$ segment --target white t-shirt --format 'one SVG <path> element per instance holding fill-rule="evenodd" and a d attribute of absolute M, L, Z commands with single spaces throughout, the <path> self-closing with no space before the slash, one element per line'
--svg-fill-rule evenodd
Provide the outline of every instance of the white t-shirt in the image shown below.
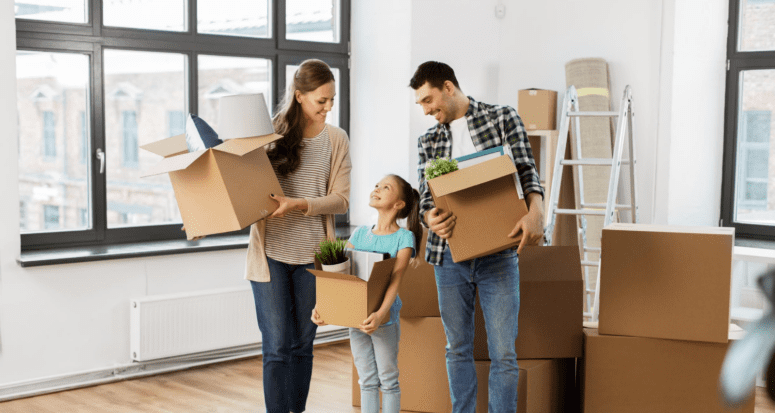
<path fill-rule="evenodd" d="M 465 116 L 452 121 L 449 124 L 452 140 L 452 157 L 456 158 L 477 152 L 472 139 L 468 126 L 467 120 Z"/>

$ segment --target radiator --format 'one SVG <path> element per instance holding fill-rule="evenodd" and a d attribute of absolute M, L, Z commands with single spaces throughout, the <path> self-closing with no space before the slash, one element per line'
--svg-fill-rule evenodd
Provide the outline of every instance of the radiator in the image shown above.
<path fill-rule="evenodd" d="M 130 356 L 133 361 L 146 361 L 260 343 L 261 337 L 256 321 L 252 292 L 250 288 L 232 288 L 185 294 L 154 296 L 130 300 Z"/>

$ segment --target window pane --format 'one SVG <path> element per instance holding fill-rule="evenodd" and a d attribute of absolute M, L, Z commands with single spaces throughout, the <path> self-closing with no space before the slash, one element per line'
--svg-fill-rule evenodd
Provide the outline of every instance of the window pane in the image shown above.
<path fill-rule="evenodd" d="M 740 5 L 740 26 L 738 50 L 743 51 L 754 51 L 775 50 L 775 37 L 773 34 L 773 22 L 775 22 L 775 0 L 741 0 Z"/>
<path fill-rule="evenodd" d="M 88 163 L 83 162 L 82 145 L 84 135 L 88 137 L 91 131 L 82 129 L 82 117 L 89 113 L 89 56 L 77 54 L 18 51 L 16 60 L 17 88 L 17 108 L 19 116 L 19 177 L 21 233 L 48 230 L 69 230 L 88 229 L 91 224 L 84 224 L 79 218 L 79 210 L 84 209 L 91 210 Z"/>
<path fill-rule="evenodd" d="M 105 26 L 171 31 L 186 31 L 186 0 L 142 0 L 138 1 L 116 0 L 103 0 L 103 18 Z"/>
<path fill-rule="evenodd" d="M 341 98 L 340 91 L 340 78 L 339 69 L 331 67 L 331 69 L 335 79 L 335 91 L 336 93 L 332 110 L 327 114 L 326 121 L 328 123 L 338 127 L 340 120 L 339 114 L 340 110 L 340 102 Z M 295 73 L 299 66 L 297 65 L 288 65 L 286 68 L 286 86 L 291 84 Z"/>
<path fill-rule="evenodd" d="M 263 93 L 268 108 L 272 109 L 271 82 L 271 61 L 267 59 L 200 55 L 198 59 L 199 65 L 199 116 L 212 126 L 214 130 L 218 133 L 218 112 L 219 98 L 226 95 Z"/>
<path fill-rule="evenodd" d="M 765 225 L 775 225 L 775 197 L 769 196 L 775 189 L 775 168 L 770 167 L 771 154 L 775 154 L 771 139 L 772 123 L 772 113 L 775 108 L 775 91 L 772 86 L 775 85 L 775 69 L 742 71 L 737 136 L 735 208 L 734 215 L 735 222 Z"/>
<path fill-rule="evenodd" d="M 177 54 L 111 50 L 106 50 L 104 59 L 105 73 L 105 104 L 107 204 L 108 228 L 154 224 L 166 224 L 180 222 L 179 212 L 169 178 L 167 174 L 141 178 L 142 173 L 160 160 L 159 156 L 138 148 L 142 145 L 169 137 L 170 128 L 169 121 L 171 112 L 186 113 L 186 93 L 187 87 L 185 79 L 186 59 L 184 55 Z"/>
<path fill-rule="evenodd" d="M 15 0 L 15 17 L 25 19 L 49 21 L 69 23 L 88 23 L 87 0 Z"/>
<path fill-rule="evenodd" d="M 197 29 L 199 33 L 266 38 L 271 37 L 271 27 L 269 3 L 265 0 L 197 0 Z"/>
<path fill-rule="evenodd" d="M 286 39 L 291 40 L 333 43 L 339 42 L 341 8 L 339 0 L 286 0 Z"/>

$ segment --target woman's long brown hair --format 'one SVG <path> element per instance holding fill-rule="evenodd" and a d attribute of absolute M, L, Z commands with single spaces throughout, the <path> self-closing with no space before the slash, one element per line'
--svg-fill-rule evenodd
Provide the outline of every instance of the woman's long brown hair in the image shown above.
<path fill-rule="evenodd" d="M 277 110 L 273 121 L 275 132 L 283 137 L 270 148 L 267 153 L 270 160 L 278 163 L 276 172 L 283 176 L 293 172 L 299 167 L 301 160 L 301 151 L 303 147 L 303 133 L 304 125 L 301 105 L 296 99 L 295 95 L 297 90 L 304 94 L 312 91 L 334 80 L 334 76 L 328 65 L 323 61 L 315 59 L 310 59 L 301 63 L 294 75 Z"/>

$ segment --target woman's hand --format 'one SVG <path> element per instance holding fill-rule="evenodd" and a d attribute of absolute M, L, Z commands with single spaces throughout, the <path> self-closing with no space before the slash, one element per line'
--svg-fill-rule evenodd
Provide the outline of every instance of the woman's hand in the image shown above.
<path fill-rule="evenodd" d="M 312 311 L 311 320 L 313 323 L 319 326 L 323 326 L 327 325 L 320 317 L 315 307 Z"/>
<path fill-rule="evenodd" d="M 362 325 L 359 326 L 360 331 L 370 335 L 372 333 L 377 330 L 382 323 L 383 320 L 386 315 L 385 313 L 381 313 L 378 311 L 373 313 L 364 321 Z"/>
<path fill-rule="evenodd" d="M 300 198 L 290 198 L 274 194 L 270 194 L 270 196 L 274 201 L 278 203 L 278 208 L 267 218 L 278 218 L 283 217 L 289 212 L 295 210 L 299 210 L 306 211 L 308 207 L 306 199 Z"/>
<path fill-rule="evenodd" d="M 197 241 L 202 239 L 206 237 L 203 234 L 202 236 L 198 236 L 191 239 L 190 241 Z M 185 231 L 185 226 L 182 226 L 181 229 L 181 231 Z"/>

